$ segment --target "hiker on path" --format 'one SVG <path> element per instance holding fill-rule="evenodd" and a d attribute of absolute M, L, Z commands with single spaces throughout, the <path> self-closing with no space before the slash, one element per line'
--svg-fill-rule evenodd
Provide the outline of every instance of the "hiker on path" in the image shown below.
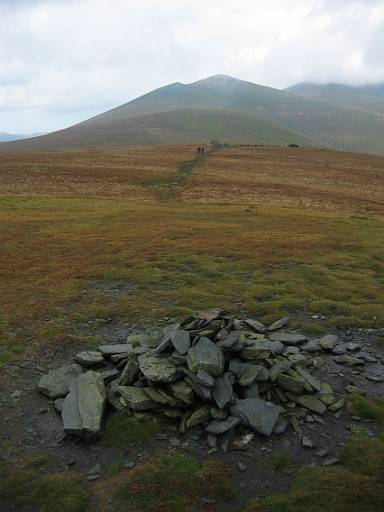
<path fill-rule="evenodd" d="M 202 148 L 199 146 L 198 145 L 197 152 L 200 153 Z"/>
<path fill-rule="evenodd" d="M 201 147 L 201 153 L 204 154 L 204 147 Z"/>

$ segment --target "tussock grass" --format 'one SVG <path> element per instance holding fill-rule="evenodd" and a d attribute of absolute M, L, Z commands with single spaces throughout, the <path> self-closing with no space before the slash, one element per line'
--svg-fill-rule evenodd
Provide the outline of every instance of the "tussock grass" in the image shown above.
<path fill-rule="evenodd" d="M 292 458 L 288 453 L 284 452 L 277 452 L 272 455 L 272 465 L 274 470 L 279 471 L 283 470 L 290 466 L 293 463 Z"/>
<path fill-rule="evenodd" d="M 239 206 L 160 204 L 114 201 L 62 199 L 4 199 L 0 199 L 0 228 L 2 232 L 0 283 L 0 327 L 3 362 L 16 357 L 22 350 L 34 344 L 94 343 L 99 319 L 107 318 L 141 321 L 167 316 L 180 317 L 202 308 L 220 305 L 234 312 L 244 310 L 268 322 L 297 310 L 325 314 L 327 327 L 333 323 L 350 326 L 375 327 L 384 325 L 382 306 L 384 262 L 380 256 L 384 242 L 383 219 L 372 218 L 361 226 L 360 220 L 338 215 L 266 207 L 258 209 L 258 215 L 254 216 Z M 103 287 L 91 286 L 94 281 L 105 282 L 122 279 L 128 291 L 117 294 L 108 293 Z"/>
<path fill-rule="evenodd" d="M 138 418 L 129 415 L 123 412 L 116 412 L 108 418 L 105 427 L 105 432 L 103 438 L 103 442 L 111 446 L 118 448 L 133 448 L 144 444 L 155 436 L 164 426 L 161 421 L 150 417 Z"/>
<path fill-rule="evenodd" d="M 326 321 L 312 322 L 309 328 L 316 336 L 333 325 L 363 327 L 384 327 L 384 315 L 381 305 L 384 292 L 382 248 L 384 244 L 383 196 L 383 158 L 334 152 L 263 147 L 218 150 L 202 159 L 196 158 L 196 149 L 192 145 L 52 152 L 3 152 L 0 167 L 0 187 L 4 196 L 0 200 L 1 261 L 0 276 L 0 362 L 16 359 L 24 349 L 35 345 L 96 344 L 98 327 L 105 318 L 139 322 L 167 316 L 181 317 L 202 308 L 220 305 L 235 313 L 244 311 L 267 322 L 297 311 L 326 316 Z M 120 294 L 93 283 L 108 283 L 115 280 L 125 283 Z"/>
<path fill-rule="evenodd" d="M 10 467 L 5 464 L 0 464 L 0 500 L 11 500 L 21 506 L 31 506 L 38 512 L 52 512 L 53 510 L 63 512 L 85 512 L 89 510 L 90 500 L 90 492 L 86 483 L 82 477 L 73 473 L 44 475 L 40 473 L 38 469 L 28 466 L 18 468 Z"/>
<path fill-rule="evenodd" d="M 351 435 L 347 444 L 340 455 L 341 467 L 318 468 L 314 469 L 304 468 L 296 475 L 290 491 L 285 494 L 272 496 L 250 502 L 243 512 L 325 512 L 329 510 L 333 512 L 377 512 L 384 508 L 384 492 L 383 481 L 384 459 L 384 437 L 373 439 L 361 433 Z"/>
<path fill-rule="evenodd" d="M 127 512 L 178 512 L 191 512 L 197 509 L 202 497 L 223 501 L 233 498 L 237 495 L 230 468 L 220 461 L 210 460 L 201 462 L 190 456 L 178 454 L 160 454 L 144 462 L 125 475 L 119 475 L 114 494 L 117 499 L 116 510 Z"/>
<path fill-rule="evenodd" d="M 361 416 L 360 417 L 374 420 L 384 424 L 384 400 L 381 398 L 371 398 L 365 397 L 357 394 L 351 396 L 348 401 L 348 411 L 353 415 Z"/>

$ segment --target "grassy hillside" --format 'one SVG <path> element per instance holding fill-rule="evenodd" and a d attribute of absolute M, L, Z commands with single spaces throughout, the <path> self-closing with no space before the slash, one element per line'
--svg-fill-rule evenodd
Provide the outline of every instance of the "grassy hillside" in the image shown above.
<path fill-rule="evenodd" d="M 382 84 L 377 86 L 372 86 L 354 87 L 341 84 L 328 84 L 300 83 L 286 89 L 288 91 L 309 99 L 321 100 L 330 104 L 346 106 L 355 110 L 369 112 L 380 118 L 377 114 L 384 114 L 384 87 Z"/>
<path fill-rule="evenodd" d="M 161 112 L 128 119 L 106 119 L 102 122 L 98 122 L 89 129 L 82 124 L 69 129 L 18 143 L 14 148 L 73 148 L 87 146 L 162 144 L 180 143 L 184 144 L 208 142 L 212 140 L 224 140 L 231 143 L 262 144 L 279 144 L 286 145 L 290 143 L 307 144 L 312 143 L 309 139 L 273 122 L 242 112 L 200 109 L 186 109 Z"/>
<path fill-rule="evenodd" d="M 285 314 L 308 313 L 304 323 L 319 333 L 331 325 L 384 326 L 381 303 L 384 290 L 382 257 L 384 197 L 383 158 L 334 152 L 283 148 L 239 148 L 218 150 L 196 159 L 195 146 L 147 147 L 51 152 L 23 152 L 3 153 L 0 165 L 0 190 L 7 195 L 0 198 L 1 260 L 0 355 L 3 360 L 15 357 L 28 346 L 92 341 L 103 318 L 111 318 L 117 322 L 150 320 L 152 325 L 163 316 L 180 317 L 203 307 L 220 305 L 234 312 L 244 311 L 267 321 Z M 322 322 L 311 320 L 311 314 L 325 315 Z"/>
<path fill-rule="evenodd" d="M 231 142 L 284 144 L 292 139 L 311 141 L 315 144 L 333 147 L 342 144 L 360 152 L 383 153 L 384 118 L 380 111 L 374 111 L 360 108 L 342 101 L 326 101 L 316 98 L 309 98 L 290 92 L 261 86 L 223 75 L 218 75 L 190 84 L 176 83 L 153 91 L 130 102 L 68 129 L 35 139 L 2 145 L 1 148 L 34 148 L 41 149 L 105 145 L 175 143 L 186 143 L 225 138 Z"/>

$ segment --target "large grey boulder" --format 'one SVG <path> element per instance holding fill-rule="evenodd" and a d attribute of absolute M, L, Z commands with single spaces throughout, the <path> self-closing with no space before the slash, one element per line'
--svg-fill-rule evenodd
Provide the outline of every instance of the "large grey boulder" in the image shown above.
<path fill-rule="evenodd" d="M 232 415 L 239 418 L 243 424 L 255 431 L 266 436 L 270 436 L 279 417 L 281 409 L 282 408 L 264 400 L 253 398 L 255 399 L 238 399 L 230 409 Z"/>
<path fill-rule="evenodd" d="M 213 377 L 217 377 L 223 373 L 224 369 L 224 356 L 221 350 L 210 340 L 207 338 L 203 337 L 188 351 L 187 360 L 187 364 L 190 371 L 195 373 L 200 369 L 204 370 Z"/>
<path fill-rule="evenodd" d="M 180 369 L 170 358 L 158 356 L 152 352 L 148 352 L 137 357 L 140 369 L 144 376 L 151 382 L 158 382 L 169 383 L 178 379 L 182 374 Z"/>
<path fill-rule="evenodd" d="M 65 397 L 69 391 L 71 382 L 83 372 L 81 366 L 75 363 L 70 365 L 64 366 L 54 370 L 49 371 L 49 372 L 41 377 L 37 389 L 47 396 L 54 400 L 58 398 Z"/>
<path fill-rule="evenodd" d="M 101 431 L 106 399 L 106 391 L 102 375 L 99 372 L 89 371 L 80 375 L 76 379 L 71 382 L 70 391 L 64 401 L 62 409 L 62 416 L 65 432 L 70 434 L 88 437 L 97 437 Z"/>

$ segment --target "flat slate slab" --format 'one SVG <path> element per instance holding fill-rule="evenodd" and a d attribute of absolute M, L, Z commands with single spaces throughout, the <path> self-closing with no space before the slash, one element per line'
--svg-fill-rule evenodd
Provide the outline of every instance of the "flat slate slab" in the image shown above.
<path fill-rule="evenodd" d="M 299 333 L 289 332 L 275 332 L 270 334 L 269 335 L 269 339 L 275 341 L 279 341 L 286 345 L 298 345 L 308 340 L 307 336 L 303 335 Z"/>
<path fill-rule="evenodd" d="M 100 434 L 106 399 L 106 391 L 102 375 L 99 372 L 89 371 L 75 378 L 70 385 L 70 391 L 64 401 L 62 409 L 62 417 L 64 425 L 64 431 L 70 434 L 88 437 L 96 437 Z"/>
<path fill-rule="evenodd" d="M 177 330 L 171 337 L 171 341 L 176 351 L 181 355 L 186 355 L 191 345 L 190 335 L 188 331 L 182 330 Z"/>
<path fill-rule="evenodd" d="M 212 376 L 217 377 L 223 373 L 224 369 L 224 356 L 221 350 L 210 339 L 203 337 L 189 350 L 187 357 L 187 362 L 189 370 L 195 373 L 200 369 L 204 370 Z"/>
<path fill-rule="evenodd" d="M 266 436 L 270 436 L 279 417 L 281 409 L 281 407 L 260 399 L 255 398 L 253 399 L 238 399 L 234 405 L 230 409 L 233 416 L 240 418 L 241 422 L 255 431 Z"/>
<path fill-rule="evenodd" d="M 144 388 L 140 388 L 132 386 L 118 386 L 116 390 L 116 394 L 120 396 L 120 400 L 124 403 L 126 407 L 138 411 L 159 408 L 160 404 L 153 401 L 151 397 L 145 392 Z"/>
<path fill-rule="evenodd" d="M 70 365 L 64 366 L 54 370 L 49 371 L 49 372 L 41 377 L 38 386 L 38 390 L 53 400 L 64 397 L 69 393 L 70 385 L 73 380 L 83 372 L 81 366 L 75 363 Z"/>
<path fill-rule="evenodd" d="M 149 381 L 158 382 L 170 383 L 178 379 L 182 374 L 179 367 L 169 358 L 159 356 L 151 352 L 144 353 L 138 357 L 138 361 L 140 369 L 143 374 Z"/>
<path fill-rule="evenodd" d="M 273 323 L 268 327 L 268 331 L 274 331 L 286 326 L 288 323 L 290 319 L 289 317 L 284 317 L 280 319 Z"/>
<path fill-rule="evenodd" d="M 216 379 L 213 388 L 212 393 L 212 397 L 216 404 L 220 409 L 224 409 L 228 405 L 232 398 L 233 393 L 232 382 L 233 376 L 231 373 L 227 372 Z"/>
<path fill-rule="evenodd" d="M 77 353 L 74 357 L 75 361 L 80 364 L 84 366 L 100 366 L 105 364 L 106 362 L 102 354 L 98 351 L 84 351 Z"/>
<path fill-rule="evenodd" d="M 109 344 L 107 345 L 101 345 L 99 346 L 99 350 L 103 355 L 108 356 L 114 355 L 117 354 L 127 353 L 128 354 L 132 352 L 134 347 L 130 344 Z"/>

